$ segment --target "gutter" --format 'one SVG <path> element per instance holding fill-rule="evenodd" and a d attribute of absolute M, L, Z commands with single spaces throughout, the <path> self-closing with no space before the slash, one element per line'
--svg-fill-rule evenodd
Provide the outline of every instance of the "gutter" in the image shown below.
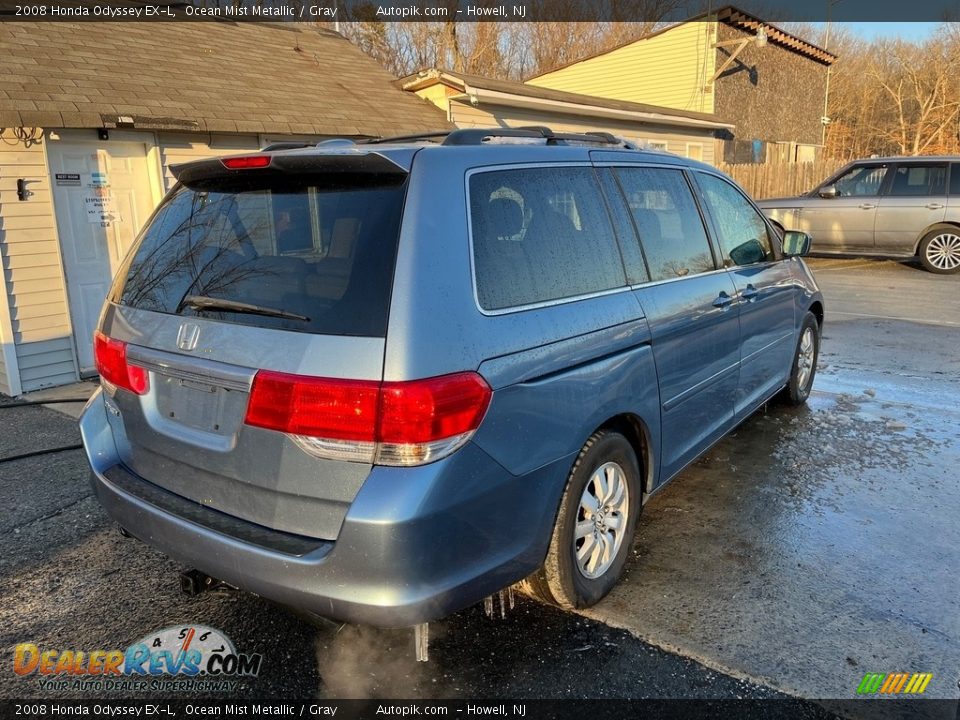
<path fill-rule="evenodd" d="M 530 97 L 473 87 L 463 82 L 464 91 L 462 95 L 451 96 L 448 100 L 465 100 L 475 106 L 483 102 L 504 106 L 538 110 L 550 110 L 567 114 L 652 123 L 663 125 L 691 127 L 711 130 L 734 129 L 735 125 L 718 121 L 709 121 L 658 113 L 639 111 L 631 111 L 592 105 L 577 104 L 547 99 Z"/>

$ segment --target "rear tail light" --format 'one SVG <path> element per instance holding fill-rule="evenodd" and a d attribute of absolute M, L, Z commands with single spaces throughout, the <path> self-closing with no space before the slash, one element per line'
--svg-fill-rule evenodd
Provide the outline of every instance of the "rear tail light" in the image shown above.
<path fill-rule="evenodd" d="M 419 465 L 435 461 L 452 453 L 468 441 L 481 422 L 491 399 L 492 391 L 480 375 L 470 372 L 406 382 L 361 381 L 318 378 L 260 370 L 255 377 L 245 420 L 246 424 L 287 433 L 305 450 L 318 457 L 399 466 Z"/>
<path fill-rule="evenodd" d="M 149 389 L 149 377 L 146 369 L 129 364 L 127 360 L 127 343 L 110 338 L 98 331 L 94 334 L 94 353 L 96 367 L 101 379 L 112 385 L 134 393 L 138 395 L 145 395 Z"/>
<path fill-rule="evenodd" d="M 225 168 L 234 170 L 264 168 L 269 166 L 271 162 L 270 156 L 266 155 L 258 155 L 254 156 L 247 156 L 227 158 L 223 158 L 221 161 Z"/>

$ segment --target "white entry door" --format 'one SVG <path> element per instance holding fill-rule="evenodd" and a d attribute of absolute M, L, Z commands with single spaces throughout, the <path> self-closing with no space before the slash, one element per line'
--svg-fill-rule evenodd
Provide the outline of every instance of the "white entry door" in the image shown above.
<path fill-rule="evenodd" d="M 88 374 L 94 370 L 92 339 L 98 317 L 111 283 L 125 255 L 154 207 L 146 145 L 142 143 L 109 141 L 99 145 L 81 142 L 51 142 L 48 147 L 55 208 L 66 276 L 74 338 L 81 372 Z"/>

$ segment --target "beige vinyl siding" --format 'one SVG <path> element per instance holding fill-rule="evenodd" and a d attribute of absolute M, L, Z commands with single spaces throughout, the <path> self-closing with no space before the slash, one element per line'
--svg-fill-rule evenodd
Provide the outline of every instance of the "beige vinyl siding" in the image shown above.
<path fill-rule="evenodd" d="M 17 345 L 17 354 L 21 380 L 24 391 L 74 382 L 77 378 L 72 337 L 61 337 L 50 340 Z"/>
<path fill-rule="evenodd" d="M 559 90 L 620 100 L 652 104 L 684 110 L 712 113 L 714 109 L 713 93 L 707 86 L 715 71 L 716 53 L 712 46 L 715 41 L 716 22 L 686 22 L 653 36 L 529 80 L 528 84 Z"/>
<path fill-rule="evenodd" d="M 209 157 L 259 150 L 261 146 L 259 135 L 197 135 L 160 133 L 158 139 L 161 156 L 164 190 L 168 191 L 176 182 L 170 170 L 171 165 Z"/>
<path fill-rule="evenodd" d="M 714 164 L 714 143 L 712 130 L 684 129 L 637 122 L 622 121 L 571 115 L 564 115 L 553 112 L 546 113 L 493 105 L 472 106 L 469 102 L 451 99 L 450 106 L 451 121 L 459 128 L 517 127 L 528 125 L 545 125 L 557 132 L 576 132 L 605 131 L 638 143 L 651 142 L 665 142 L 668 151 L 685 157 L 688 144 L 702 143 L 703 162 Z"/>
<path fill-rule="evenodd" d="M 0 136 L 0 250 L 3 264 L 5 297 L 9 318 L 0 318 L 0 324 L 9 320 L 10 338 L 14 345 L 22 391 L 71 382 L 77 379 L 65 284 L 57 236 L 48 169 L 43 140 L 23 143 L 9 129 Z M 18 201 L 16 193 L 17 178 L 25 178 L 33 195 L 26 201 Z M 10 362 L 5 362 L 5 370 L 9 371 Z M 9 390 L 11 378 L 5 378 Z"/>
<path fill-rule="evenodd" d="M 446 113 L 448 109 L 448 98 L 452 95 L 456 94 L 456 91 L 441 83 L 438 83 L 415 91 L 418 96 L 429 101 Z"/>

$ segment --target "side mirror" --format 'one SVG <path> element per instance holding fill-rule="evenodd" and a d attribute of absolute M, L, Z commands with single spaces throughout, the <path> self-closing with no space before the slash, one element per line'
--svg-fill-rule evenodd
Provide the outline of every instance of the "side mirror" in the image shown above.
<path fill-rule="evenodd" d="M 820 189 L 818 194 L 821 198 L 830 199 L 838 197 L 840 194 L 835 185 L 827 185 Z"/>
<path fill-rule="evenodd" d="M 809 252 L 811 245 L 811 237 L 804 232 L 791 230 L 784 233 L 783 244 L 783 254 L 787 257 L 799 257 L 806 256 Z"/>

